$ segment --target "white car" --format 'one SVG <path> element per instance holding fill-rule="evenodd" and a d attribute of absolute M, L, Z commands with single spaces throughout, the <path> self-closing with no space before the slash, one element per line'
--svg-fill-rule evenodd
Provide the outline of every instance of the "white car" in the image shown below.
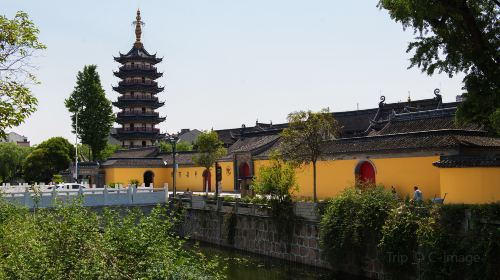
<path fill-rule="evenodd" d="M 76 183 L 66 183 L 62 184 L 59 184 L 55 185 L 56 190 L 77 190 L 81 188 L 83 189 L 87 188 L 84 185 Z M 48 189 L 52 189 L 52 187 L 48 187 Z"/>

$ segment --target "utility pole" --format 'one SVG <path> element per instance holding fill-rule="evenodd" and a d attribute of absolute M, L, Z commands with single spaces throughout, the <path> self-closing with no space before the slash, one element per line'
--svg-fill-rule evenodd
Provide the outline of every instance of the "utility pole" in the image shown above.
<path fill-rule="evenodd" d="M 75 169 L 74 176 L 75 182 L 78 182 L 78 116 L 79 110 L 78 110 L 75 115 L 76 116 L 75 135 Z"/>

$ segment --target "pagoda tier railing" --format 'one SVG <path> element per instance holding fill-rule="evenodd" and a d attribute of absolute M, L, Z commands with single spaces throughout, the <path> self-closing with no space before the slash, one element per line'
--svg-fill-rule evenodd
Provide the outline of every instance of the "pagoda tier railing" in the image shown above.
<path fill-rule="evenodd" d="M 155 81 L 142 81 L 142 79 L 132 79 L 130 80 L 120 81 L 118 84 L 121 86 L 134 85 L 151 85 L 156 86 L 159 84 Z"/>
<path fill-rule="evenodd" d="M 128 95 L 125 95 L 118 97 L 118 101 L 123 100 L 148 100 L 158 101 L 158 97 L 148 96 L 138 96 L 136 95 L 132 96 Z"/>
<path fill-rule="evenodd" d="M 157 112 L 151 112 L 133 111 L 129 111 L 125 112 L 119 112 L 117 113 L 117 117 L 130 116 L 151 116 L 158 117 L 159 115 L 159 113 Z"/>
<path fill-rule="evenodd" d="M 152 70 L 156 71 L 157 69 L 156 67 L 149 65 L 125 65 L 118 68 L 121 70 Z"/>
<path fill-rule="evenodd" d="M 152 132 L 159 133 L 160 131 L 160 129 L 159 128 L 143 127 L 136 127 L 130 128 L 132 127 L 128 127 L 124 128 L 118 128 L 117 131 L 119 133 L 139 132 Z"/>

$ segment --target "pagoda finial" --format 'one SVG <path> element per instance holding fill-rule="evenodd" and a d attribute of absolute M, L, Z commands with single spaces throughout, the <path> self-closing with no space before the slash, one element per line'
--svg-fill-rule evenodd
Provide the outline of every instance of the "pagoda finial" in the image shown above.
<path fill-rule="evenodd" d="M 142 25 L 144 25 L 144 22 L 141 21 L 140 11 L 138 8 L 137 12 L 136 19 L 137 20 L 132 23 L 136 26 L 135 28 L 136 40 L 134 44 L 134 47 L 137 48 L 142 48 L 143 46 L 143 45 L 141 41 L 142 29 Z"/>

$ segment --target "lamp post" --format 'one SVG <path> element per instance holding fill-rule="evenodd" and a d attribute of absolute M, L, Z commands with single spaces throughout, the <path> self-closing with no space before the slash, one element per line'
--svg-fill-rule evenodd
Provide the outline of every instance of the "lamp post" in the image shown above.
<path fill-rule="evenodd" d="M 173 195 L 174 199 L 176 196 L 176 175 L 177 171 L 176 156 L 176 145 L 178 141 L 178 136 L 174 135 L 169 135 L 167 139 L 172 146 L 173 165 Z"/>
<path fill-rule="evenodd" d="M 76 121 L 75 122 L 75 169 L 74 176 L 75 182 L 78 182 L 78 114 L 80 111 L 79 109 L 75 114 Z"/>

